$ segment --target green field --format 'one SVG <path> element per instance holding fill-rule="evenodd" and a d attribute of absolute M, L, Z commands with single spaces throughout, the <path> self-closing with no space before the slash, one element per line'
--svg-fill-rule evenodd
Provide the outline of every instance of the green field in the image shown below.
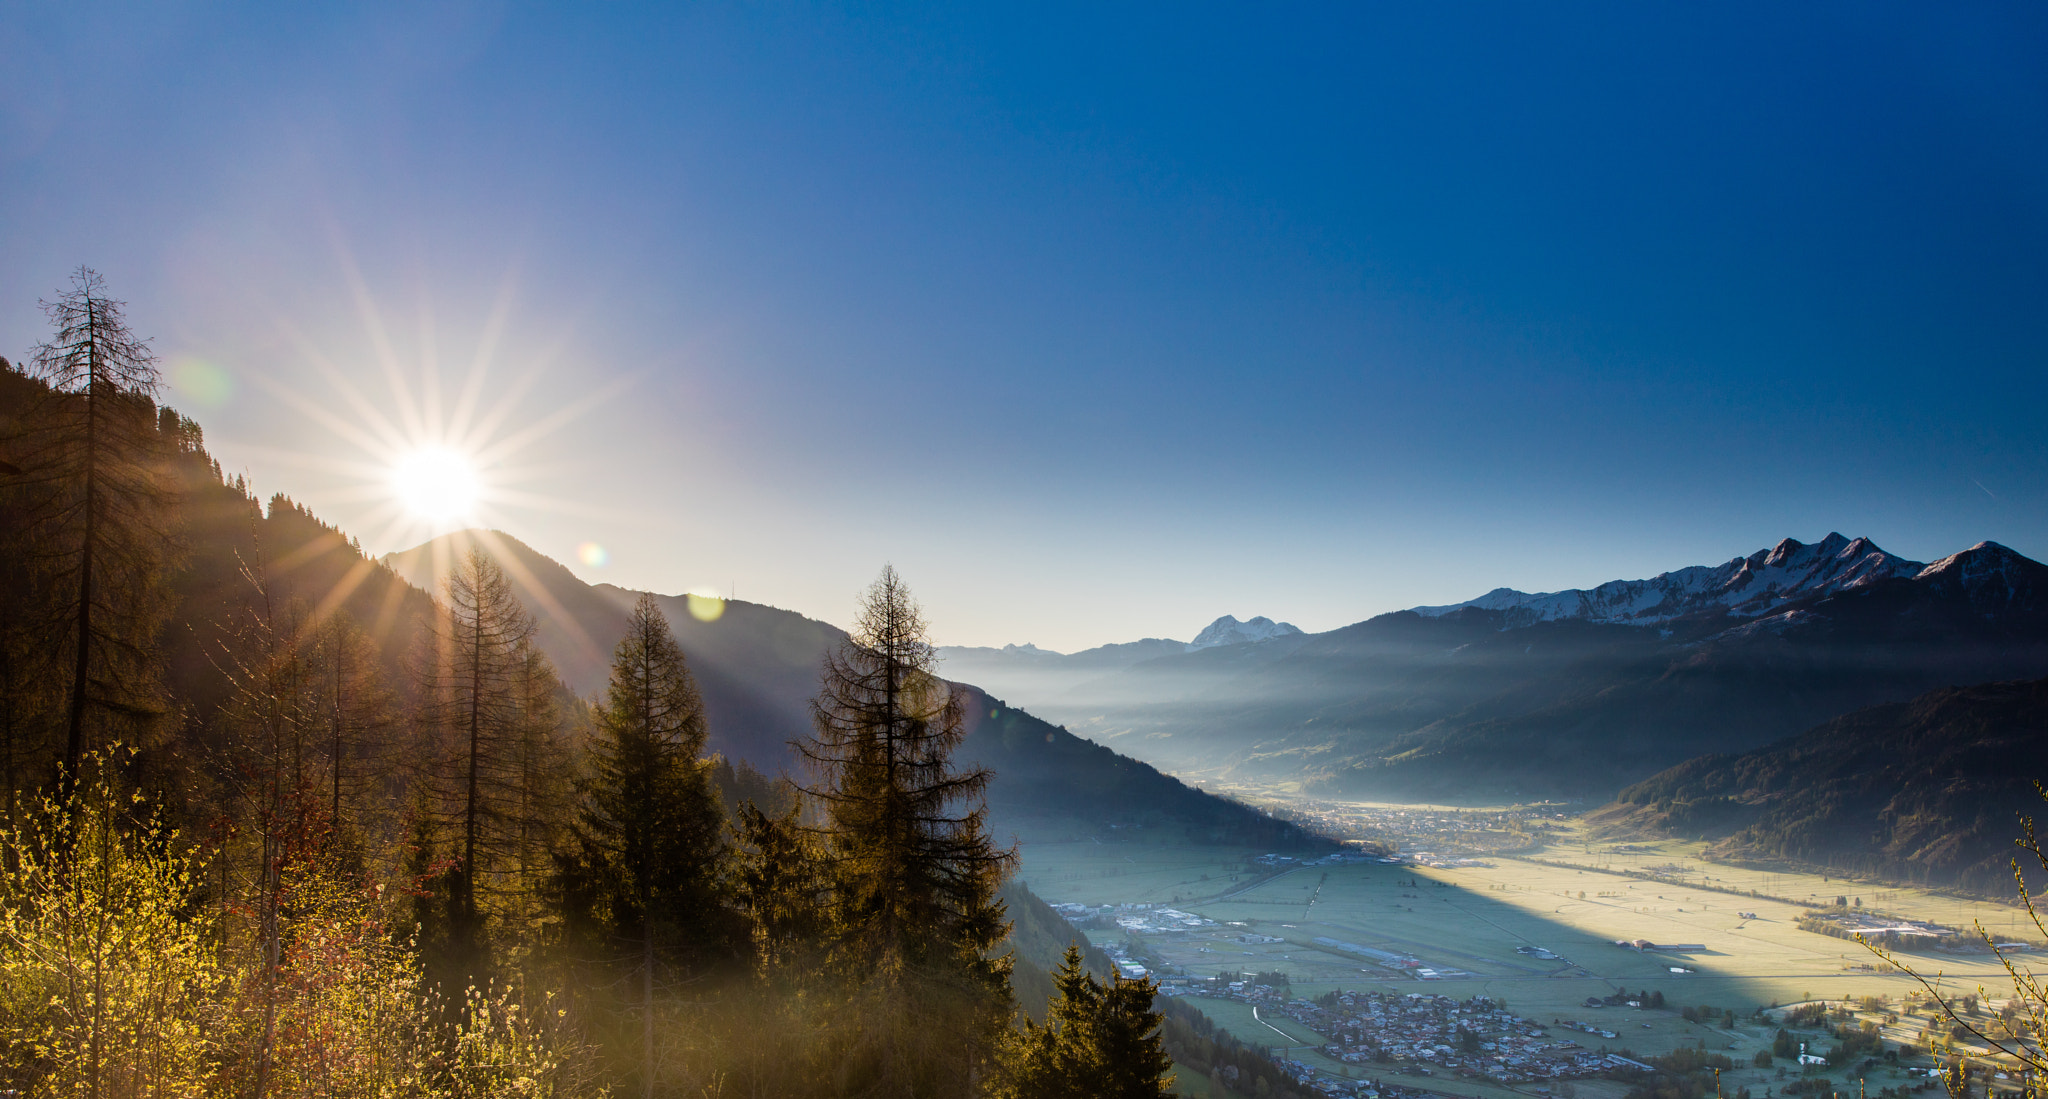
<path fill-rule="evenodd" d="M 1745 1015 L 1759 1006 L 1879 995 L 1897 1001 L 1916 987 L 1908 976 L 1875 971 L 1876 959 L 1856 943 L 1799 930 L 1793 922 L 1807 905 L 1736 896 L 1699 887 L 1703 881 L 1832 903 L 1838 893 L 1891 913 L 1953 924 L 1976 917 L 2001 936 L 2016 925 L 2011 907 L 1806 875 L 1745 871 L 1697 862 L 1682 843 L 1621 855 L 1561 844 L 1541 857 L 1588 863 L 1574 867 L 1495 857 L 1485 866 L 1438 870 L 1363 864 L 1299 868 L 1256 883 L 1245 871 L 1247 851 L 1088 843 L 1026 846 L 1021 874 L 1048 901 L 1170 903 L 1223 925 L 1191 936 L 1144 936 L 1134 947 L 1170 972 L 1279 971 L 1287 973 L 1297 996 L 1340 988 L 1493 997 L 1532 1020 L 1579 1019 L 1617 1033 L 1615 1040 L 1572 1034 L 1587 1047 L 1654 1055 L 1703 1042 L 1742 1066 L 1725 1081 L 1729 1089 L 1783 1085 L 1775 1070 L 1748 1067 L 1775 1032 L 1771 1026 L 1711 1027 L 1682 1020 L 1676 1009 L 1690 1004 L 1732 1008 Z M 1907 954 L 1907 962 L 1959 994 L 1983 986 L 1997 999 L 2009 985 L 1990 956 Z M 1244 1040 L 1263 1045 L 1286 1044 L 1240 1003 L 1203 1002 L 1203 1011 Z M 1315 941 L 1318 936 L 1410 956 L 1446 978 L 1428 981 Z M 1584 1000 L 1622 990 L 1661 990 L 1670 1009 L 1586 1008 Z M 1615 869 L 1689 871 L 1690 885 L 1637 880 L 1598 869 L 1603 862 Z M 1447 1093 L 1504 1094 L 1507 1089 L 1434 1078 L 1411 1082 Z M 1617 948 L 1617 938 L 1704 947 L 1681 955 Z M 1544 948 L 1565 960 L 1545 962 L 1515 951 L 1523 946 Z M 1879 1067 L 1869 1089 L 1896 1084 L 1895 1070 Z M 1253 945 L 1235 940 L 1241 934 L 1277 937 L 1281 942 Z M 1919 1028 L 1910 1017 L 1890 1038 L 1910 1038 Z M 1123 933 L 1096 930 L 1098 943 Z"/>

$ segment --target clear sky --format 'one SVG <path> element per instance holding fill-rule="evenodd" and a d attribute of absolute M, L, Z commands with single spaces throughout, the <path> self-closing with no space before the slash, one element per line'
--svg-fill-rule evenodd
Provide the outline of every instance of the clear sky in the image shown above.
<path fill-rule="evenodd" d="M 2048 8 L 2038 4 L 964 5 L 94 4 L 29 2 L 0 11 L 0 354 L 20 359 L 45 331 L 37 307 L 80 262 L 99 268 L 166 361 L 170 402 L 200 420 L 225 465 L 301 500 L 383 552 L 423 536 L 390 516 L 391 440 L 448 437 L 485 455 L 483 517 L 595 579 L 660 590 L 717 589 L 838 621 L 885 560 L 905 573 L 944 642 L 1073 648 L 1148 635 L 1186 637 L 1223 612 L 1327 629 L 1396 607 L 1637 577 L 1837 530 L 1925 560 L 1988 538 L 2048 556 Z"/>

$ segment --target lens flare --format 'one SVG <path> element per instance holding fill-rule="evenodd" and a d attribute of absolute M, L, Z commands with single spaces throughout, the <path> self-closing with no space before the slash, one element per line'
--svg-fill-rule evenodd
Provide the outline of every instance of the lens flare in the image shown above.
<path fill-rule="evenodd" d="M 479 484 L 471 461 L 464 455 L 443 447 L 421 449 L 401 457 L 391 471 L 392 486 L 405 508 L 416 516 L 438 523 L 462 520 L 474 513 L 479 493 Z"/>
<path fill-rule="evenodd" d="M 720 618 L 725 610 L 726 600 L 714 594 L 704 594 L 692 591 L 686 595 L 687 608 L 692 617 L 704 622 L 713 622 Z"/>
<path fill-rule="evenodd" d="M 234 395 L 235 385 L 232 376 L 223 368 L 213 363 L 193 357 L 180 357 L 172 362 L 166 373 L 171 387 L 183 399 L 203 407 L 216 407 L 226 404 Z"/>
<path fill-rule="evenodd" d="M 603 567 L 608 563 L 609 557 L 608 551 L 600 544 L 593 542 L 585 542 L 578 546 L 576 553 L 579 561 L 586 566 L 594 568 Z"/>

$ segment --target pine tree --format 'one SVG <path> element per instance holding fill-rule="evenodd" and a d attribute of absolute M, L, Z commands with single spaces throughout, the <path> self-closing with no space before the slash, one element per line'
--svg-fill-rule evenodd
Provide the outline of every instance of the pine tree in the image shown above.
<path fill-rule="evenodd" d="M 59 791 L 67 800 L 76 788 L 78 768 L 95 730 L 119 721 L 133 738 L 163 709 L 154 640 L 167 606 L 159 583 L 168 545 L 168 491 L 161 460 L 165 452 L 154 401 L 162 379 L 147 341 L 135 337 L 123 318 L 125 303 L 110 299 L 100 274 L 82 266 L 56 300 L 41 303 L 55 330 L 51 340 L 35 348 L 28 373 L 47 386 L 45 400 L 11 447 L 21 471 L 16 486 L 28 496 L 24 545 L 43 598 L 33 627 L 44 638 L 60 639 L 66 653 L 64 727 Z"/>
<path fill-rule="evenodd" d="M 593 713 L 593 734 L 588 747 L 591 774 L 577 828 L 583 858 L 576 870 L 594 907 L 595 922 L 611 937 L 636 948 L 642 1020 L 642 1095 L 652 1095 L 655 1081 L 655 988 L 659 966 L 687 962 L 718 946 L 723 933 L 718 883 L 723 815 L 703 754 L 707 737 L 701 699 L 668 623 L 651 595 L 640 596 L 625 638 L 616 647 L 607 693 Z"/>
<path fill-rule="evenodd" d="M 815 777 L 803 794 L 820 809 L 819 835 L 833 885 L 831 964 L 867 1003 L 857 1010 L 870 1022 L 847 1059 L 867 1065 L 877 1089 L 906 1095 L 955 1094 L 969 1089 L 1011 1014 L 1010 956 L 991 957 L 1010 927 L 996 892 L 1015 854 L 996 847 L 986 833 L 984 792 L 991 775 L 985 768 L 956 770 L 951 759 L 964 734 L 960 704 L 936 671 L 936 657 L 918 608 L 893 568 L 886 568 L 868 591 L 853 635 L 827 659 L 822 690 L 813 707 L 814 734 L 796 746 Z"/>
<path fill-rule="evenodd" d="M 1079 948 L 1071 944 L 1053 978 L 1058 995 L 1049 1004 L 1043 1025 L 1024 1019 L 1007 1052 L 1005 1070 L 994 1091 L 998 1099 L 1161 1099 L 1172 1094 L 1171 1060 L 1165 1051 L 1160 1031 L 1162 1015 L 1152 1009 L 1157 987 L 1148 979 L 1130 980 L 1118 976 L 1105 988 L 1085 968 Z"/>

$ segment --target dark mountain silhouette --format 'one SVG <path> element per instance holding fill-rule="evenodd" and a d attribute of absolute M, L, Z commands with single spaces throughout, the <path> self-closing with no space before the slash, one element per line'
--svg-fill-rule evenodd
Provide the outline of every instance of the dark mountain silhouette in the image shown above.
<path fill-rule="evenodd" d="M 1047 696 L 1018 692 L 1030 708 L 1112 747 L 1181 772 L 1307 779 L 1313 792 L 1484 802 L 1538 796 L 1600 798 L 1697 754 L 1755 749 L 1845 712 L 1942 687 L 2048 674 L 2048 567 L 1988 541 L 1925 567 L 1889 556 L 1867 542 L 1833 535 L 1816 548 L 1788 541 L 1755 559 L 1635 583 L 1643 606 L 1706 608 L 1641 624 L 1619 614 L 1621 596 L 1596 604 L 1601 613 L 1536 615 L 1526 603 L 1395 612 L 1323 634 L 1223 646 L 1138 661 Z M 1747 590 L 1769 582 L 1794 598 L 1749 594 L 1731 603 L 1713 596 L 1715 577 Z"/>
<path fill-rule="evenodd" d="M 1713 838 L 1712 856 L 1740 861 L 1792 861 L 1900 880 L 1956 884 L 2003 893 L 2009 889 L 2020 815 L 2048 818 L 2033 781 L 2048 774 L 2048 678 L 1945 689 L 1847 714 L 1777 744 L 1745 753 L 1700 756 L 1629 787 L 1592 818 L 1610 829 Z"/>
<path fill-rule="evenodd" d="M 1167 839 L 1271 845 L 1313 842 L 1294 827 L 1239 804 L 1192 788 L 1148 765 L 1089 742 L 969 685 L 959 684 L 969 731 L 960 755 L 990 767 L 997 774 L 988 794 L 992 816 L 1000 829 L 1028 828 L 1034 835 L 1092 835 L 1111 824 Z M 687 596 L 657 596 L 703 692 L 711 749 L 773 773 L 792 764 L 788 743 L 807 732 L 824 654 L 846 636 L 836 627 L 778 608 L 735 600 L 695 600 Z M 466 530 L 384 558 L 393 571 L 423 585 L 435 584 L 458 556 L 473 546 L 497 560 L 538 622 L 538 639 L 572 687 L 588 697 L 603 688 L 615 642 L 639 593 L 608 585 L 588 585 L 558 563 L 502 532 Z"/>

